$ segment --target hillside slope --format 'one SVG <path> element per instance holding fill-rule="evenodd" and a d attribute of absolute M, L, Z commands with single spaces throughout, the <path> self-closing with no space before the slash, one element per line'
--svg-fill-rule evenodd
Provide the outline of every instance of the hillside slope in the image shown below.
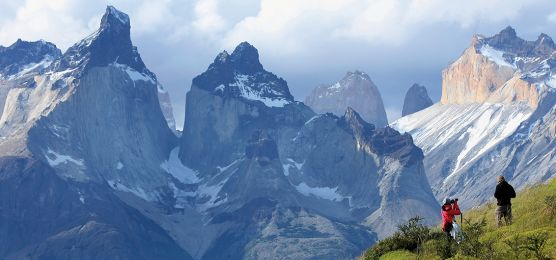
<path fill-rule="evenodd" d="M 541 253 L 548 259 L 556 259 L 556 217 L 550 218 L 550 202 L 552 207 L 556 206 L 556 180 L 547 184 L 539 185 L 526 189 L 518 194 L 517 198 L 512 201 L 513 219 L 513 225 L 496 228 L 494 214 L 496 204 L 492 202 L 472 210 L 463 212 L 464 223 L 463 230 L 469 232 L 469 227 L 475 227 L 484 220 L 485 224 L 478 240 L 479 244 L 472 245 L 483 250 L 477 257 L 471 257 L 463 252 L 470 243 L 457 245 L 453 243 L 451 248 L 454 258 L 459 259 L 537 259 L 533 251 L 524 248 L 532 245 L 532 239 L 546 237 Z M 386 250 L 382 252 L 380 259 L 442 259 L 437 250 L 442 247 L 442 239 L 439 226 L 430 230 L 431 236 L 416 250 L 411 251 L 402 249 Z M 361 259 L 377 259 L 373 253 L 380 245 L 378 244 L 365 252 Z M 516 244 L 519 249 L 515 251 L 507 244 Z M 384 249 L 385 240 L 380 241 Z"/>

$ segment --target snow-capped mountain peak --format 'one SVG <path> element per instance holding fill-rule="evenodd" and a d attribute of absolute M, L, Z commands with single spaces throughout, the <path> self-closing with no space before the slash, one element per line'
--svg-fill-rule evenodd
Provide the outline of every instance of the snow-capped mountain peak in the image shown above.
<path fill-rule="evenodd" d="M 548 35 L 541 33 L 535 41 L 529 41 L 519 38 L 513 28 L 509 26 L 492 37 L 483 37 L 475 41 L 474 45 L 478 52 L 485 56 L 499 65 L 510 67 L 520 74 L 520 78 L 528 82 L 533 83 L 541 82 L 552 76 L 552 72 L 556 66 L 554 53 L 556 50 L 556 46 L 553 41 Z"/>
<path fill-rule="evenodd" d="M 193 85 L 217 95 L 224 97 L 231 97 L 242 98 L 245 100 L 262 102 L 266 107 L 282 107 L 294 101 L 293 97 L 289 91 L 286 81 L 265 70 L 259 60 L 259 55 L 257 49 L 247 42 L 241 42 L 234 50 L 231 55 L 224 51 L 218 54 L 214 61 L 205 72 L 193 79 Z"/>
<path fill-rule="evenodd" d="M 419 147 L 424 151 L 428 178 L 438 199 L 448 196 L 457 196 L 462 198 L 462 207 L 473 206 L 491 199 L 490 186 L 497 175 L 511 176 L 513 182 L 518 188 L 553 177 L 553 165 L 548 156 L 537 156 L 553 154 L 552 130 L 554 114 L 556 65 L 555 46 L 551 38 L 545 34 L 540 34 L 534 42 L 519 38 L 512 27 L 507 27 L 494 36 L 488 37 L 476 34 L 471 44 L 460 57 L 443 71 L 442 95 L 441 102 L 421 111 L 401 118 L 390 125 L 400 131 L 410 133 Z"/>
<path fill-rule="evenodd" d="M 53 60 L 61 56 L 61 52 L 54 44 L 41 40 L 33 42 L 24 41 L 19 38 L 17 41 L 8 47 L 0 47 L 0 77 L 17 77 L 32 71 L 41 71 L 48 67 Z"/>
<path fill-rule="evenodd" d="M 156 75 L 147 69 L 140 56 L 136 47 L 132 45 L 130 34 L 130 21 L 128 16 L 124 13 L 111 6 L 108 6 L 105 13 L 102 18 L 99 29 L 67 50 L 59 61 L 54 64 L 52 70 L 58 72 L 71 72 L 72 77 L 79 78 L 80 73 L 91 67 L 100 66 L 107 66 L 111 64 L 121 65 L 147 78 L 156 83 Z"/>
<path fill-rule="evenodd" d="M 464 51 L 463 55 L 450 65 L 443 73 L 443 85 L 441 103 L 446 104 L 495 103 L 502 103 L 506 104 L 523 102 L 534 108 L 538 105 L 542 92 L 547 91 L 556 86 L 556 47 L 551 38 L 542 33 L 535 41 L 529 41 L 518 37 L 514 29 L 509 26 L 492 37 L 477 35 L 472 39 L 471 46 Z"/>

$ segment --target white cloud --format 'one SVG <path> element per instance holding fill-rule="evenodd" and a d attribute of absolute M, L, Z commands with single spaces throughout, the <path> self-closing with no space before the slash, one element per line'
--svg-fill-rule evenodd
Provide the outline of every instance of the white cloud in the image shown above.
<path fill-rule="evenodd" d="M 552 13 L 548 16 L 548 21 L 555 23 L 556 23 L 556 11 Z"/>
<path fill-rule="evenodd" d="M 48 0 L 0 0 L 0 45 L 11 45 L 18 37 L 27 40 L 46 39 L 64 49 L 96 30 L 107 3 L 131 15 L 132 37 L 147 64 L 165 84 L 177 106 L 177 121 L 183 119 L 184 90 L 189 86 L 191 78 L 202 72 L 218 52 L 224 49 L 232 50 L 239 42 L 249 41 L 259 49 L 264 66 L 289 81 L 292 92 L 304 94 L 317 83 L 336 80 L 332 75 L 343 74 L 346 69 L 359 68 L 382 80 L 381 91 L 389 108 L 389 117 L 396 118 L 401 110 L 391 105 L 394 99 L 400 99 L 397 90 L 408 86 L 414 81 L 425 81 L 440 85 L 440 70 L 462 50 L 473 33 L 493 34 L 508 25 L 516 26 L 519 34 L 528 37 L 542 32 L 555 35 L 556 12 L 547 8 L 553 5 L 553 0 L 474 0 L 462 1 L 428 0 L 251 0 L 234 1 L 213 0 Z M 433 68 L 434 72 L 422 70 L 415 72 L 415 67 Z"/>
<path fill-rule="evenodd" d="M 222 30 L 226 27 L 226 22 L 223 17 L 219 14 L 218 7 L 218 0 L 199 0 L 194 7 L 196 18 L 193 22 L 194 27 L 198 30 L 204 33 L 213 34 Z"/>
<path fill-rule="evenodd" d="M 179 25 L 182 21 L 172 9 L 172 4 L 176 1 L 168 0 L 159 0 L 155 1 L 143 1 L 133 7 L 133 10 L 131 10 L 130 17 L 132 17 L 132 27 L 133 33 L 141 34 L 148 33 L 155 33 L 162 28 L 174 27 Z"/>
<path fill-rule="evenodd" d="M 383 44 L 400 44 L 414 36 L 423 27 L 431 24 L 440 23 L 455 24 L 462 27 L 468 27 L 478 23 L 503 21 L 515 17 L 526 4 L 534 4 L 545 0 L 530 1 L 526 2 L 522 1 L 493 0 L 489 1 L 478 0 L 447 2 L 443 0 L 375 0 L 371 1 L 359 0 L 347 0 L 343 1 L 329 0 L 263 0 L 258 15 L 248 17 L 237 23 L 226 37 L 224 45 L 229 47 L 244 39 L 249 39 L 266 47 L 279 46 L 287 51 L 302 51 L 319 41 L 333 41 L 352 40 Z"/>
<path fill-rule="evenodd" d="M 48 1 L 36 0 L 28 0 L 16 7 L 12 6 L 12 10 L 16 14 L 12 20 L 4 21 L 0 26 L 0 43 L 9 44 L 13 42 L 18 38 L 30 40 L 44 39 L 53 40 L 60 45 L 66 47 L 83 37 L 88 31 L 86 23 L 72 12 L 76 6 L 75 2 L 63 0 L 52 0 Z"/>

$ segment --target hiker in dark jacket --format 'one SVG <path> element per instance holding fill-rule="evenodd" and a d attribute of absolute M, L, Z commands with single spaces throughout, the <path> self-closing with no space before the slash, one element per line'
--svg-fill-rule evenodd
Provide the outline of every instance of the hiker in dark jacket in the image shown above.
<path fill-rule="evenodd" d="M 506 182 L 504 176 L 498 176 L 498 184 L 495 191 L 494 196 L 497 200 L 496 217 L 496 223 L 499 228 L 502 218 L 504 218 L 506 225 L 511 225 L 512 221 L 511 199 L 517 197 L 514 188 L 510 184 Z"/>

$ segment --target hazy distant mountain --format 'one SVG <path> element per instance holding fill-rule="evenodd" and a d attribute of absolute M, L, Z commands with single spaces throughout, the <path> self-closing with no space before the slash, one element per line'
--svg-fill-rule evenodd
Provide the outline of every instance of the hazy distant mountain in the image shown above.
<path fill-rule="evenodd" d="M 418 84 L 414 84 L 406 93 L 403 106 L 402 113 L 402 117 L 422 110 L 428 107 L 430 107 L 433 103 L 429 96 L 426 88 Z"/>
<path fill-rule="evenodd" d="M 378 127 L 382 127 L 387 126 L 388 122 L 383 102 L 378 89 L 367 74 L 359 71 L 347 72 L 344 78 L 337 82 L 331 85 L 322 85 L 314 89 L 309 96 L 305 98 L 305 103 L 317 113 L 325 113 L 329 112 L 339 116 L 343 114 L 347 107 L 351 107 L 360 113 L 363 119 L 373 124 Z"/>

